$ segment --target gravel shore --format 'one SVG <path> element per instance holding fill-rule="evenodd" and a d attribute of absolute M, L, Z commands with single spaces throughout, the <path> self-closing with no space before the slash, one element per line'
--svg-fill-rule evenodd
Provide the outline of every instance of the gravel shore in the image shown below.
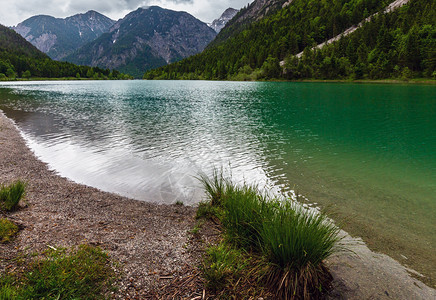
<path fill-rule="evenodd" d="M 18 211 L 7 216 L 23 228 L 16 239 L 8 244 L 0 244 L 0 273 L 12 266 L 10 259 L 24 252 L 28 253 L 46 250 L 48 246 L 57 247 L 69 247 L 85 243 L 99 246 L 108 252 L 112 259 L 118 263 L 122 276 L 119 283 L 120 291 L 114 297 L 126 299 L 156 299 L 165 292 L 156 293 L 172 282 L 184 285 L 183 278 L 190 278 L 189 282 L 198 282 L 191 285 L 194 290 L 185 293 L 186 297 L 201 294 L 201 283 L 194 277 L 201 253 L 192 250 L 198 248 L 190 238 L 188 231 L 195 226 L 195 207 L 160 205 L 133 200 L 76 183 L 55 174 L 29 150 L 13 122 L 0 113 L 0 183 L 9 183 L 18 179 L 24 180 L 28 184 L 26 200 Z M 436 299 L 436 291 L 412 277 L 407 269 L 386 255 L 372 252 L 362 243 L 344 233 L 347 242 L 354 253 L 341 253 L 329 259 L 327 263 L 334 277 L 331 299 Z M 187 286 L 180 286 L 181 291 Z"/>

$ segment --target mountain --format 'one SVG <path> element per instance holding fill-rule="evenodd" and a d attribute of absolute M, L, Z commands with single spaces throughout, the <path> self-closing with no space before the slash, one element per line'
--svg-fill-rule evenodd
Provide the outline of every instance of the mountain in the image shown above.
<path fill-rule="evenodd" d="M 436 78 L 436 1 L 414 0 L 387 0 L 383 1 L 361 0 L 340 0 L 318 1 L 295 0 L 286 2 L 269 0 L 255 0 L 249 7 L 242 9 L 225 27 L 203 53 L 146 73 L 143 78 L 175 79 L 262 80 L 274 78 L 287 79 L 370 79 L 395 78 Z M 333 42 L 319 49 L 315 47 L 329 40 Z M 396 1 L 405 4 L 394 9 Z M 350 27 L 357 29 L 350 32 Z M 302 56 L 296 55 L 303 51 Z"/>
<path fill-rule="evenodd" d="M 18 77 L 27 78 L 63 78 L 67 77 L 101 79 L 129 79 L 130 77 L 117 71 L 104 70 L 96 67 L 80 66 L 65 62 L 61 62 L 50 59 L 50 58 L 13 30 L 4 26 L 0 25 L 0 80 L 14 80 Z"/>
<path fill-rule="evenodd" d="M 224 12 L 220 17 L 221 18 L 215 19 L 211 24 L 207 24 L 218 33 L 222 30 L 228 22 L 229 21 L 237 14 L 238 10 L 231 8 L 226 9 Z"/>
<path fill-rule="evenodd" d="M 144 7 L 130 13 L 111 27 L 108 33 L 104 34 L 94 41 L 84 46 L 65 59 L 70 62 L 106 68 L 115 68 L 132 75 L 140 77 L 147 70 L 174 62 L 202 51 L 216 35 L 215 31 L 202 22 L 185 12 L 178 12 L 161 8 L 157 6 Z"/>
<path fill-rule="evenodd" d="M 258 21 L 267 16 L 276 13 L 277 11 L 290 4 L 294 0 L 255 0 L 250 4 L 238 11 L 236 15 L 228 21 L 225 28 L 220 33 L 216 38 L 209 46 L 214 46 L 226 40 L 226 39 L 239 33 L 252 23 Z"/>
<path fill-rule="evenodd" d="M 116 22 L 95 11 L 89 11 L 84 14 L 78 14 L 64 19 L 56 18 L 50 16 L 42 15 L 34 16 L 20 23 L 15 27 L 11 27 L 14 30 L 34 45 L 40 50 L 56 60 L 62 59 L 90 41 L 94 40 L 109 29 L 114 23 Z"/>
<path fill-rule="evenodd" d="M 23 37 L 12 30 L 0 24 L 0 60 L 5 53 L 23 56 L 36 59 L 42 59 L 49 58 L 30 43 L 26 41 Z"/>

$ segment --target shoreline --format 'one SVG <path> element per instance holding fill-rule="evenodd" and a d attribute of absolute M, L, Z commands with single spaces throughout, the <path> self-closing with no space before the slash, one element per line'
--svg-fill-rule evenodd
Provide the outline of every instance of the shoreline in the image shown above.
<path fill-rule="evenodd" d="M 270 82 L 309 83 L 344 83 L 367 84 L 407 84 L 416 85 L 414 84 L 423 85 L 436 85 L 436 79 L 420 78 L 414 78 L 405 80 L 399 79 L 359 79 L 355 80 L 347 79 L 311 79 L 289 80 L 274 79 L 268 80 L 250 80 L 246 81 L 228 80 L 210 80 L 214 81 L 247 82 Z M 0 82 L 29 82 L 36 81 L 34 82 L 49 81 L 91 81 L 95 80 L 99 81 L 101 80 L 105 81 L 112 80 L 116 81 L 123 80 L 142 80 L 146 81 L 148 80 L 139 78 L 127 79 L 106 79 L 84 78 L 67 77 L 63 78 L 28 78 L 30 79 L 19 78 L 11 80 L 0 80 Z M 200 79 L 198 80 L 186 80 L 189 81 L 203 81 Z M 173 79 L 179 81 L 184 81 L 179 79 Z"/>
<path fill-rule="evenodd" d="M 8 215 L 9 219 L 18 224 L 22 229 L 14 240 L 7 244 L 0 244 L 0 271 L 4 272 L 13 262 L 13 258 L 24 253 L 41 252 L 50 247 L 70 247 L 85 243 L 97 246 L 108 252 L 112 260 L 119 266 L 121 278 L 118 283 L 120 287 L 117 298 L 143 298 L 149 296 L 167 284 L 167 280 L 159 280 L 162 275 L 180 276 L 186 273 L 186 265 L 196 265 L 196 259 L 185 247 L 189 241 L 187 232 L 195 225 L 195 211 L 192 207 L 169 205 L 159 205 L 133 200 L 73 182 L 56 174 L 48 169 L 46 164 L 37 159 L 25 143 L 14 123 L 0 112 L 0 182 L 4 184 L 20 179 L 27 183 L 26 198 L 20 203 L 21 208 L 15 212 Z"/>
<path fill-rule="evenodd" d="M 7 183 L 17 179 L 22 179 L 28 183 L 27 196 L 27 205 L 11 215 L 11 219 L 24 227 L 15 240 L 8 244 L 0 244 L 0 248 L 5 257 L 10 257 L 23 251 L 43 251 L 48 245 L 68 247 L 85 242 L 100 246 L 107 251 L 112 259 L 120 263 L 124 273 L 120 283 L 119 297 L 136 296 L 147 296 L 154 289 L 167 284 L 158 278 L 169 275 L 176 277 L 186 275 L 186 267 L 197 267 L 200 254 L 193 255 L 186 248 L 189 238 L 188 230 L 195 226 L 195 208 L 186 206 L 162 205 L 138 201 L 101 191 L 94 188 L 75 183 L 48 170 L 47 165 L 37 159 L 25 143 L 14 123 L 0 111 L 0 183 Z M 343 232 L 345 241 L 354 253 L 340 253 L 331 257 L 327 262 L 334 278 L 331 299 L 429 299 L 436 298 L 436 291 L 410 276 L 406 268 L 386 255 L 372 252 L 360 239 L 353 238 Z M 8 262 L 4 258 L 0 260 L 0 270 L 4 270 Z"/>

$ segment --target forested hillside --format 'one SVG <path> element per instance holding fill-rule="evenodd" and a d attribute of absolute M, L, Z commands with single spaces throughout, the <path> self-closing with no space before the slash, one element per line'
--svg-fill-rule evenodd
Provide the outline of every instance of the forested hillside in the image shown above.
<path fill-rule="evenodd" d="M 324 47 L 320 50 L 305 50 L 301 60 L 296 59 L 295 57 L 286 59 L 285 72 L 282 76 L 288 79 L 309 78 L 327 79 L 332 78 L 374 79 L 397 78 L 401 79 L 422 78 L 431 78 L 436 79 L 436 1 L 412 0 L 409 4 L 391 13 L 379 15 L 352 34 Z"/>
<path fill-rule="evenodd" d="M 106 69 L 94 68 L 86 66 L 78 66 L 70 63 L 62 62 L 58 62 L 51 59 L 28 42 L 20 35 L 11 29 L 4 26 L 0 25 L 0 80 L 13 79 L 17 77 L 28 78 L 32 77 L 47 78 L 60 78 L 67 77 L 86 78 L 103 79 L 107 78 L 116 79 L 130 78 L 129 77 L 115 70 L 113 71 Z"/>
<path fill-rule="evenodd" d="M 143 78 L 150 79 L 156 78 L 167 79 L 211 79 L 250 80 L 278 78 L 289 79 L 312 78 L 316 79 L 361 78 L 376 79 L 406 77 L 435 77 L 436 0 L 412 0 L 406 5 L 388 14 L 380 14 L 355 32 L 324 48 L 311 50 L 314 46 L 339 34 L 351 26 L 357 24 L 374 13 L 380 11 L 393 1 L 359 0 L 334 0 L 322 1 L 294 0 L 282 9 L 249 25 L 243 25 L 244 29 L 232 36 L 210 47 L 200 54 L 171 65 L 146 73 Z M 304 54 L 301 59 L 293 56 L 304 50 Z M 286 63 L 284 70 L 279 63 L 283 59 Z M 222 32 L 228 34 L 225 28 Z"/>
<path fill-rule="evenodd" d="M 4 26 L 0 25 L 0 50 L 3 52 L 8 52 L 13 53 L 17 55 L 21 55 L 26 56 L 30 58 L 41 59 L 47 58 L 47 56 L 41 52 L 35 47 L 29 43 L 23 38 L 18 34 L 12 30 Z"/>

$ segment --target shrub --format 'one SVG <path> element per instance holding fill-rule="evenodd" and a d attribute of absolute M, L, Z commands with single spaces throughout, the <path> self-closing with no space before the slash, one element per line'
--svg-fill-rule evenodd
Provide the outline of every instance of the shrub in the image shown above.
<path fill-rule="evenodd" d="M 31 72 L 28 70 L 27 69 L 24 73 L 23 71 L 22 78 L 26 78 L 27 79 L 31 77 Z"/>
<path fill-rule="evenodd" d="M 12 222 L 6 219 L 2 218 L 1 220 L 0 218 L 0 242 L 3 243 L 9 242 L 12 237 L 15 236 L 18 231 L 18 227 Z M 1 296 L 0 298 L 1 300 Z"/>
<path fill-rule="evenodd" d="M 16 181 L 16 182 L 8 186 L 0 186 L 0 207 L 5 210 L 7 211 L 11 211 L 15 210 L 18 206 L 19 201 L 24 197 L 25 193 L 25 188 L 26 184 L 21 181 Z"/>
<path fill-rule="evenodd" d="M 11 68 L 9 68 L 8 70 L 7 68 L 6 75 L 7 77 L 11 79 L 14 79 L 16 75 L 15 71 Z"/>

